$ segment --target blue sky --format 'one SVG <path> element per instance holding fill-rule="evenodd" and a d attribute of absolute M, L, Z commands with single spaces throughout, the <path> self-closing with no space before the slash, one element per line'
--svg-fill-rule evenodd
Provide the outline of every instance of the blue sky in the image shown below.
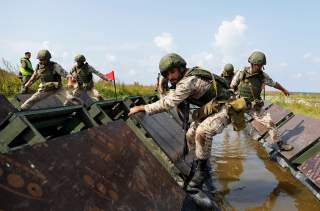
<path fill-rule="evenodd" d="M 1 2 L 0 25 L 1 29 L 0 38 L 0 57 L 4 58 L 14 64 L 18 64 L 20 58 L 26 50 L 33 53 L 32 63 L 36 63 L 35 56 L 38 49 L 47 48 L 53 52 L 53 58 L 69 71 L 73 63 L 73 57 L 79 53 L 84 53 L 89 63 L 102 72 L 107 72 L 114 69 L 118 80 L 122 82 L 131 83 L 135 81 L 145 84 L 153 84 L 157 75 L 159 59 L 168 52 L 176 52 L 182 55 L 187 61 L 189 66 L 199 65 L 211 70 L 216 73 L 220 73 L 224 63 L 233 63 L 238 70 L 247 64 L 247 58 L 253 50 L 260 50 L 265 52 L 267 56 L 266 72 L 275 80 L 281 83 L 291 91 L 320 92 L 320 29 L 319 25 L 320 15 L 319 11 L 320 1 L 295 1 L 283 0 L 255 1 L 251 0 L 235 1 L 169 1 L 165 0 L 159 1 L 107 1 L 99 0 L 83 1 L 63 1 L 31 0 L 26 2 L 13 0 Z"/>

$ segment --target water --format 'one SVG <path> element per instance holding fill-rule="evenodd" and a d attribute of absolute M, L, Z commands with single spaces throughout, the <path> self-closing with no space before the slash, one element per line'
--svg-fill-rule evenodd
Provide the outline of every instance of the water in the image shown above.
<path fill-rule="evenodd" d="M 236 133 L 231 128 L 227 128 L 224 132 L 213 139 L 213 145 L 211 161 L 214 172 L 215 182 L 218 189 L 217 196 L 223 198 L 223 202 L 221 205 L 224 210 L 268 211 L 270 210 L 277 211 L 293 211 L 297 210 L 302 211 L 320 211 L 320 201 L 316 199 L 314 195 L 287 171 L 280 167 L 274 162 L 269 160 L 263 148 L 258 142 L 253 140 L 244 132 Z"/>

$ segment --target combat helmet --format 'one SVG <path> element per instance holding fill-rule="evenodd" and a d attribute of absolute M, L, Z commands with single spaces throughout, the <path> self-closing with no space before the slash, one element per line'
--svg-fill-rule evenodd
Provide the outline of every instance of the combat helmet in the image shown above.
<path fill-rule="evenodd" d="M 85 59 L 84 55 L 80 54 L 76 56 L 75 56 L 74 60 L 76 61 L 74 62 L 84 63 L 86 61 L 86 57 Z"/>
<path fill-rule="evenodd" d="M 234 69 L 233 65 L 229 63 L 230 64 L 226 64 L 224 67 L 222 75 L 228 77 L 229 76 L 233 76 L 234 74 Z"/>
<path fill-rule="evenodd" d="M 44 49 L 43 49 L 39 51 L 37 55 L 37 59 L 42 60 L 49 60 L 51 58 L 51 54 L 48 50 Z"/>
<path fill-rule="evenodd" d="M 250 56 L 248 59 L 248 62 L 252 64 L 266 65 L 266 57 L 264 53 L 259 51 L 254 51 Z"/>
<path fill-rule="evenodd" d="M 179 55 L 175 53 L 170 53 L 161 58 L 160 63 L 159 61 L 159 66 L 160 72 L 162 76 L 165 76 L 165 73 L 169 70 L 173 68 L 178 67 L 182 68 L 182 70 L 185 70 L 186 68 L 186 61 Z"/>

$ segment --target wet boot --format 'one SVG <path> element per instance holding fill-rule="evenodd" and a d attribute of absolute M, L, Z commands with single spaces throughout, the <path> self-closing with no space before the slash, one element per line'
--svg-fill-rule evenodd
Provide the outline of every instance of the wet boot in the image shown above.
<path fill-rule="evenodd" d="M 281 141 L 277 142 L 278 148 L 279 146 L 280 151 L 291 151 L 294 147 L 292 145 L 283 143 L 284 142 Z"/>
<path fill-rule="evenodd" d="M 198 189 L 202 190 L 203 183 L 211 177 L 210 172 L 210 168 L 207 163 L 208 163 L 208 160 L 196 160 L 197 164 L 194 176 L 192 178 L 187 187 L 187 191 L 190 190 Z"/>
<path fill-rule="evenodd" d="M 204 183 L 207 181 L 209 181 L 211 177 L 210 172 L 210 168 L 208 164 L 208 160 L 198 160 L 194 176 L 193 176 L 186 189 L 190 196 L 198 206 L 205 208 L 210 208 L 214 207 L 214 203 L 209 196 L 208 193 L 204 192 L 202 188 Z"/>

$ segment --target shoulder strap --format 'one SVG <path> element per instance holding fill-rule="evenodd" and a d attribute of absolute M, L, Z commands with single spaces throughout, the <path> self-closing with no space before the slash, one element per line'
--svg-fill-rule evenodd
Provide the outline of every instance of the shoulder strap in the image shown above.
<path fill-rule="evenodd" d="M 200 68 L 197 66 L 187 70 L 184 76 L 184 77 L 195 76 L 206 79 L 211 80 L 212 80 L 212 73 L 210 71 Z"/>

